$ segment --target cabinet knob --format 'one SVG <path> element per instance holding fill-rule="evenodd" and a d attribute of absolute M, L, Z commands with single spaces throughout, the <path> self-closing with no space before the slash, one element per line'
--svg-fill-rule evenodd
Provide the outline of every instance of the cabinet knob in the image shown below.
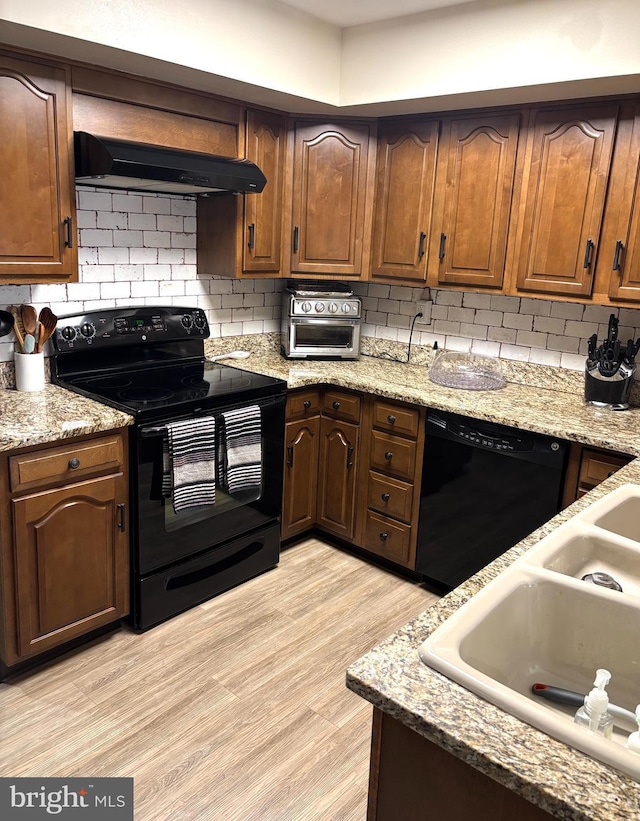
<path fill-rule="evenodd" d="M 392 425 L 395 424 L 396 420 L 396 417 L 394 416 L 395 415 L 389 414 L 387 418 L 388 423 Z"/>
<path fill-rule="evenodd" d="M 390 494 L 388 493 L 382 493 L 381 496 L 382 501 L 386 503 L 387 502 L 388 502 L 390 498 Z"/>
<path fill-rule="evenodd" d="M 386 453 L 385 451 L 384 457 L 387 461 L 391 461 L 391 460 L 393 456 L 392 452 L 388 451 Z"/>
<path fill-rule="evenodd" d="M 332 407 L 336 410 L 338 410 L 339 409 L 341 404 L 340 402 L 336 400 L 332 403 Z"/>
<path fill-rule="evenodd" d="M 385 541 L 388 539 L 388 533 L 384 532 L 381 532 L 379 535 L 380 540 L 384 542 Z"/>
<path fill-rule="evenodd" d="M 304 400 L 303 405 L 304 408 L 308 410 L 309 409 L 310 409 L 312 404 L 310 400 Z"/>
<path fill-rule="evenodd" d="M 80 460 L 76 457 L 74 457 L 69 460 L 68 465 L 70 469 L 74 470 L 80 467 Z"/>

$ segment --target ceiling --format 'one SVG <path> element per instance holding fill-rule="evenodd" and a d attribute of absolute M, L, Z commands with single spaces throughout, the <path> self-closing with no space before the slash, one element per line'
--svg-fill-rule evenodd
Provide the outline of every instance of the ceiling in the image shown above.
<path fill-rule="evenodd" d="M 401 17 L 445 7 L 460 5 L 471 0 L 320 0 L 279 0 L 284 4 L 305 12 L 317 18 L 342 28 Z"/>

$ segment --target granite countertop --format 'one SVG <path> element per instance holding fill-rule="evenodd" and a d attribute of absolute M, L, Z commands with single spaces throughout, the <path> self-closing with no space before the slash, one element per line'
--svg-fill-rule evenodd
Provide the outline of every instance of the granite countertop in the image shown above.
<path fill-rule="evenodd" d="M 5 451 L 59 441 L 73 437 L 124 427 L 134 423 L 131 416 L 52 384 L 48 383 L 42 391 L 24 392 L 9 388 L 0 390 L 0 450 Z"/>
<path fill-rule="evenodd" d="M 526 550 L 592 502 L 623 483 L 640 483 L 640 459 L 636 459 L 431 607 L 348 668 L 346 685 L 354 692 L 446 750 L 543 809 L 553 817 L 575 821 L 620 821 L 640 816 L 640 784 L 495 707 L 420 661 L 417 648 L 439 625 Z M 364 356 L 358 362 L 296 362 L 285 360 L 275 351 L 254 351 L 248 360 L 228 364 L 285 379 L 291 389 L 325 383 L 553 435 L 599 447 L 640 455 L 640 407 L 619 413 L 584 405 L 581 389 L 581 377 L 546 369 L 528 373 L 514 366 L 511 377 L 517 380 L 496 391 L 466 391 L 443 388 L 430 382 L 425 364 L 411 365 Z"/>

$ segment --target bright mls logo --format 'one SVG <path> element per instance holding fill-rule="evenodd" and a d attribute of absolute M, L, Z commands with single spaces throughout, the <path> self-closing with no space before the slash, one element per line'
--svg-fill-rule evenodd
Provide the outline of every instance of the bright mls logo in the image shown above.
<path fill-rule="evenodd" d="M 71 778 L 0 778 L 0 818 L 4 821 L 29 821 L 54 817 L 63 821 L 70 819 L 93 821 L 133 821 L 133 778 L 93 778 L 89 779 Z"/>

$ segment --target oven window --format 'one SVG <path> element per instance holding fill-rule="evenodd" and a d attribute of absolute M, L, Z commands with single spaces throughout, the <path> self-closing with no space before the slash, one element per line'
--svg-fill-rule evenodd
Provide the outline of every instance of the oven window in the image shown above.
<path fill-rule="evenodd" d="M 262 494 L 262 481 L 259 486 L 230 495 L 217 478 L 216 487 L 215 504 L 187 509 L 176 513 L 170 497 L 164 499 L 164 521 L 165 529 L 170 532 L 225 514 L 235 509 L 259 500 Z"/>
<path fill-rule="evenodd" d="M 323 323 L 309 322 L 307 323 L 295 323 L 294 327 L 295 337 L 295 347 L 300 348 L 308 347 L 313 348 L 343 348 L 350 349 L 353 345 L 354 326 L 351 322 L 327 324 Z"/>

